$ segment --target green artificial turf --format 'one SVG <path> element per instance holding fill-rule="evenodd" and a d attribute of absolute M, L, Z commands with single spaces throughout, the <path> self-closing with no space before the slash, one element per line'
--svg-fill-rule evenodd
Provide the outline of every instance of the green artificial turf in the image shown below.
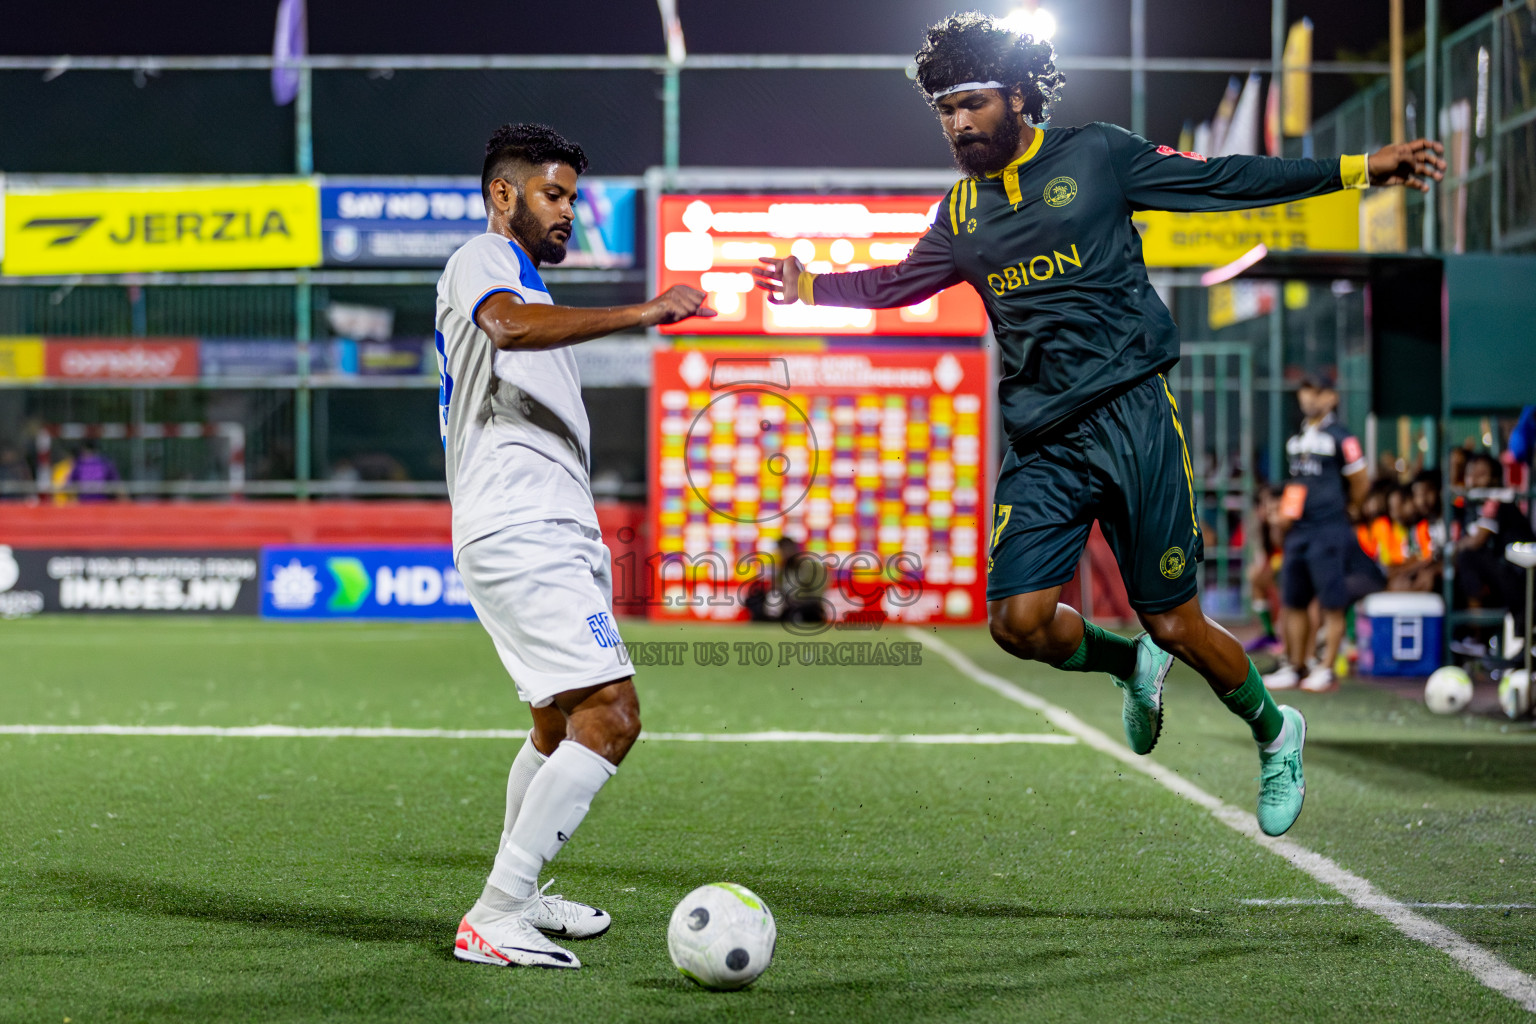
<path fill-rule="evenodd" d="M 1526 1015 L 1435 951 L 1407 939 L 1375 915 L 1347 906 L 1254 906 L 1243 899 L 1336 900 L 1336 894 L 1143 776 L 1085 745 L 957 746 L 644 742 L 634 750 L 552 870 L 556 890 L 611 910 L 616 924 L 605 938 L 571 945 L 586 966 L 577 973 L 479 967 L 452 959 L 453 928 L 481 887 L 494 851 L 513 740 L 0 736 L 0 1021 L 244 1021 L 977 1020 L 1518 1020 Z M 363 726 L 520 729 L 527 720 L 486 638 L 476 625 L 361 625 L 83 618 L 0 623 L 0 723 Z M 1536 903 L 1536 743 L 1528 727 L 1433 716 L 1388 693 L 1356 686 L 1327 697 L 1288 697 L 1310 717 L 1307 809 L 1291 836 L 1403 900 Z M 637 679 L 649 731 L 1050 732 L 1044 719 L 966 679 L 930 650 L 919 667 L 647 667 Z M 780 938 L 774 966 L 749 991 L 704 993 L 679 976 L 666 959 L 664 927 L 673 904 L 698 883 L 731 879 L 755 889 L 776 913 Z M 1231 802 L 1251 807 L 1258 765 L 1243 728 L 1182 668 L 1170 684 L 1168 721 L 1154 757 Z M 978 662 L 1118 736 L 1118 692 L 1103 679 L 1023 665 L 994 650 L 983 631 L 943 633 Z M 1536 970 L 1536 911 L 1423 911 L 1528 971 Z M 627 640 L 787 640 L 774 628 L 626 625 Z M 909 640 L 893 628 L 855 639 Z"/>

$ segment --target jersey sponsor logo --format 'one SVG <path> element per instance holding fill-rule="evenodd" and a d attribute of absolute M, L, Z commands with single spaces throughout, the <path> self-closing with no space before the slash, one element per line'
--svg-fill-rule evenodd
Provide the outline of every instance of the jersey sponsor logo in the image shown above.
<path fill-rule="evenodd" d="M 978 224 L 977 220 L 974 217 L 967 220 L 965 227 L 966 232 L 969 234 L 974 233 Z"/>
<path fill-rule="evenodd" d="M 1072 177 L 1061 176 L 1051 180 L 1044 189 L 1044 199 L 1047 205 L 1056 208 L 1064 207 L 1073 201 L 1077 194 L 1078 188 L 1077 184 Z"/>
<path fill-rule="evenodd" d="M 1207 162 L 1207 157 L 1197 152 L 1191 151 L 1180 151 L 1170 146 L 1162 145 L 1156 148 L 1156 152 L 1161 155 L 1168 156 L 1174 155 L 1201 162 Z"/>
<path fill-rule="evenodd" d="M 1187 564 L 1186 555 L 1182 548 L 1175 546 L 1164 552 L 1159 562 L 1159 570 L 1164 577 L 1171 580 L 1175 580 L 1181 577 Z"/>
<path fill-rule="evenodd" d="M 599 646 L 605 649 L 618 647 L 621 643 L 621 639 L 607 611 L 586 617 L 586 621 Z"/>
<path fill-rule="evenodd" d="M 1011 265 L 1000 268 L 998 272 L 987 275 L 988 285 L 995 295 L 1002 296 L 1022 287 L 1026 287 L 1032 282 L 1044 282 L 1059 274 L 1066 274 L 1068 265 L 1081 269 L 1083 264 L 1075 243 L 1069 246 L 1071 255 L 1053 249 L 1050 255 L 1038 255 Z"/>

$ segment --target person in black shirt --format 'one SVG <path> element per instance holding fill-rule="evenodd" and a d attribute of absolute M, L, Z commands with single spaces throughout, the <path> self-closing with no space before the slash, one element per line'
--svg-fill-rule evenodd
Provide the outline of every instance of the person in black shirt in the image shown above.
<path fill-rule="evenodd" d="M 1173 655 L 1196 669 L 1233 713 L 1245 718 L 1261 748 L 1260 824 L 1269 835 L 1285 833 L 1301 810 L 1303 720 L 1297 711 L 1276 706 L 1238 641 L 1201 612 L 1193 566 L 1204 557 L 1192 472 L 1176 404 L 1163 374 L 1178 361 L 1179 341 L 1171 316 L 1149 282 L 1133 214 L 1143 210 L 1216 211 L 1261 206 L 1365 186 L 1404 185 L 1424 190 L 1444 169 L 1440 145 L 1425 138 L 1343 158 L 1286 160 L 1246 156 L 1212 158 L 1160 146 L 1114 125 L 1047 126 L 1046 109 L 1063 83 L 1050 42 L 1015 33 L 991 18 L 971 11 L 933 25 L 915 59 L 917 84 L 937 114 L 963 177 L 939 205 L 932 225 L 900 264 L 846 273 L 809 274 L 794 257 L 765 258 L 754 273 L 770 301 L 870 308 L 907 306 L 965 281 L 984 301 L 1000 351 L 999 401 L 1009 447 L 996 487 L 988 588 L 989 623 L 994 640 L 1012 654 L 1072 671 L 1107 671 L 1123 691 L 1123 722 L 1130 749 L 1143 754 L 1153 749 L 1162 725 L 1162 689 Z M 1146 634 L 1132 641 L 1102 630 L 1059 601 L 1062 585 L 1071 579 L 1095 519 L 1103 526 Z"/>
<path fill-rule="evenodd" d="M 1318 693 L 1336 687 L 1334 666 L 1345 631 L 1347 607 L 1365 593 L 1382 585 L 1381 575 L 1360 548 L 1352 523 L 1370 487 L 1368 464 L 1359 441 L 1336 418 L 1338 395 L 1331 380 L 1318 374 L 1304 381 L 1297 394 L 1303 417 L 1300 431 L 1286 442 L 1290 478 L 1281 497 L 1281 514 L 1290 522 L 1285 539 L 1281 584 L 1287 663 L 1263 679 L 1270 690 L 1301 688 Z M 1314 599 L 1321 608 L 1324 631 L 1324 652 L 1315 667 L 1303 677 L 1300 670 L 1307 665 L 1316 639 L 1309 608 Z"/>
<path fill-rule="evenodd" d="M 1465 481 L 1468 493 L 1463 507 L 1461 536 L 1456 545 L 1455 568 L 1457 585 L 1470 607 L 1505 607 L 1518 623 L 1523 623 L 1525 611 L 1525 574 L 1504 557 L 1507 544 L 1536 540 L 1530 519 L 1512 499 L 1513 493 L 1498 493 L 1502 475 L 1498 461 L 1486 453 L 1476 453 L 1468 459 L 1465 470 Z"/>

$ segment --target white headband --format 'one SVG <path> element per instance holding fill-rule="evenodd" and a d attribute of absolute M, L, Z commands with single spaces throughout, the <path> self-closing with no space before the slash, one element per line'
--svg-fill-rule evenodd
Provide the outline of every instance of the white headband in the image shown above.
<path fill-rule="evenodd" d="M 952 86 L 929 95 L 929 100 L 934 101 L 945 96 L 959 92 L 983 89 L 1006 89 L 1007 87 L 1002 83 L 995 81 L 977 82 L 973 81 Z"/>

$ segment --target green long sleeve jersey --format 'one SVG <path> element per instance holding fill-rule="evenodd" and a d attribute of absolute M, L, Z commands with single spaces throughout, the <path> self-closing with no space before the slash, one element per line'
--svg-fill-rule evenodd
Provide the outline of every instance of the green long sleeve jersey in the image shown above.
<path fill-rule="evenodd" d="M 801 275 L 800 299 L 819 305 L 882 308 L 910 305 L 962 281 L 971 284 L 984 300 L 1001 352 L 1000 405 L 1010 444 L 1026 452 L 1044 435 L 1101 402 L 1174 365 L 1180 353 L 1177 332 L 1169 312 L 1150 285 L 1132 213 L 1141 210 L 1223 211 L 1289 201 L 1367 184 L 1365 156 L 1319 160 L 1232 156 L 1208 159 L 1157 145 L 1114 125 L 1095 123 L 1079 127 L 1036 129 L 1028 151 L 999 173 L 958 181 L 940 205 L 933 224 L 901 263 L 858 272 Z"/>

